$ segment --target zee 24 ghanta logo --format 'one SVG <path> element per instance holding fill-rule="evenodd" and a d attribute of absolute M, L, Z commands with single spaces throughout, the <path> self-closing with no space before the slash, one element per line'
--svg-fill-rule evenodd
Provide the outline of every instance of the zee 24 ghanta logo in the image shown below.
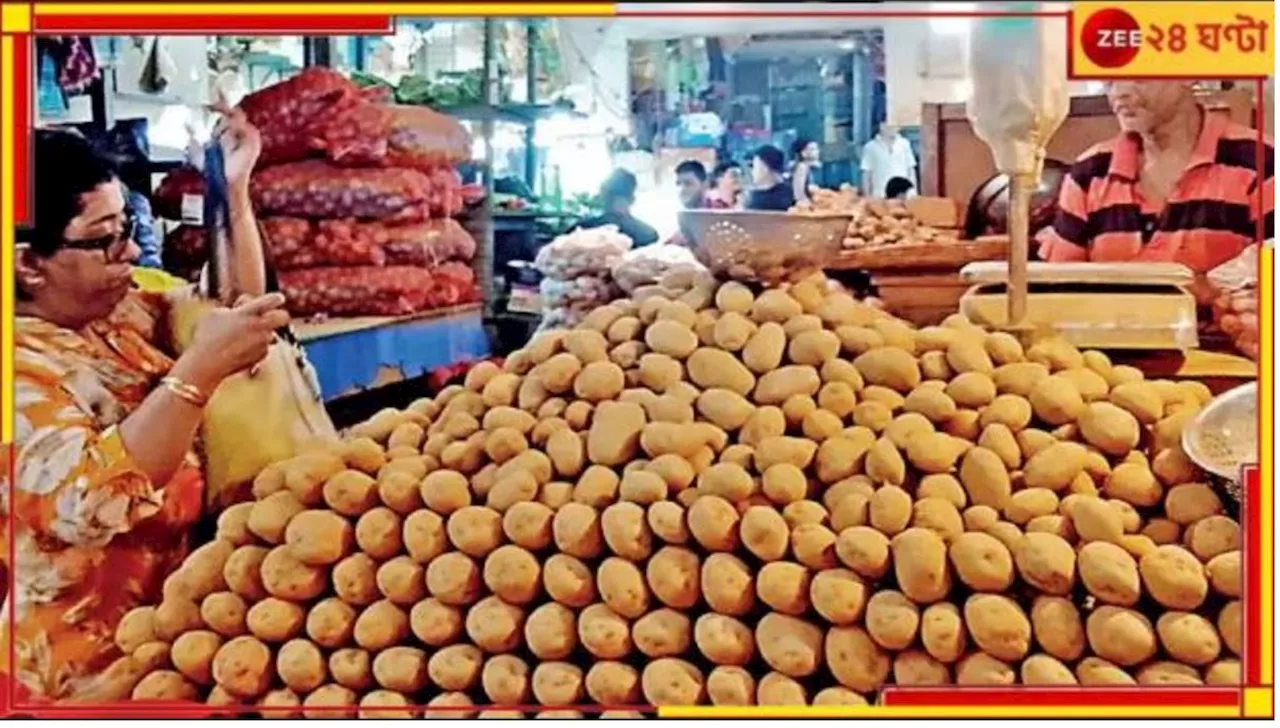
<path fill-rule="evenodd" d="M 1186 51 L 1191 44 L 1196 44 L 1205 51 L 1216 53 L 1232 47 L 1240 53 L 1266 52 L 1269 25 L 1266 21 L 1244 14 L 1234 14 L 1229 22 L 1200 22 L 1185 24 L 1180 22 L 1150 23 L 1144 28 L 1132 14 L 1120 8 L 1106 8 L 1090 14 L 1082 26 L 1080 38 L 1081 49 L 1091 62 L 1101 68 L 1116 69 L 1128 65 L 1142 52 L 1177 55 Z"/>

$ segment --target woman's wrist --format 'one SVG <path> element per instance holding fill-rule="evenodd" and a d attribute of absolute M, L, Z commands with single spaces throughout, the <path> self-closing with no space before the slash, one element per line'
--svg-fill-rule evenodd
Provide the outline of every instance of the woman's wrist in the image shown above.
<path fill-rule="evenodd" d="M 193 388 L 206 398 L 212 395 L 224 377 L 208 365 L 209 358 L 198 353 L 198 349 L 191 349 L 177 360 L 169 373 L 169 377 Z"/>

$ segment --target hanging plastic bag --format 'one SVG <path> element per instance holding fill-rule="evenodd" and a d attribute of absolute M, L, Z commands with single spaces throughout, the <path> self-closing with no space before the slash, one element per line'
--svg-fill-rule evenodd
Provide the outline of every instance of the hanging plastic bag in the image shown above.
<path fill-rule="evenodd" d="M 139 89 L 148 94 L 160 94 L 167 90 L 173 78 L 177 76 L 177 68 L 172 58 L 165 49 L 161 39 L 158 35 L 153 41 L 148 52 L 138 84 Z"/>

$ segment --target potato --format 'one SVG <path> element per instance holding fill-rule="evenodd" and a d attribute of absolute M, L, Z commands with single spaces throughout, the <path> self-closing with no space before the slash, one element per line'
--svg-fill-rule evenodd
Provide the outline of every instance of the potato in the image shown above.
<path fill-rule="evenodd" d="M 760 655 L 771 668 L 789 677 L 803 677 L 813 674 L 821 666 L 823 657 L 823 632 L 817 627 L 800 619 L 777 613 L 770 613 L 761 618 L 756 627 L 755 636 Z"/>
<path fill-rule="evenodd" d="M 955 673 L 955 684 L 962 686 L 999 686 L 1015 684 L 1016 674 L 1009 665 L 983 652 L 976 652 L 967 656 L 957 663 Z"/>
<path fill-rule="evenodd" d="M 763 677 L 757 685 L 756 704 L 761 705 L 775 705 L 779 706 L 792 705 L 807 705 L 808 701 L 805 689 L 800 683 L 791 678 L 776 672 L 770 672 Z"/>
<path fill-rule="evenodd" d="M 692 643 L 692 624 L 690 618 L 681 613 L 667 608 L 662 608 L 648 613 L 636 621 L 632 628 L 632 638 L 637 649 L 646 656 L 653 659 L 680 655 L 686 652 Z"/>
<path fill-rule="evenodd" d="M 280 546 L 270 551 L 261 562 L 261 574 L 263 586 L 268 593 L 279 598 L 295 601 L 308 601 L 318 596 L 324 591 L 326 583 L 326 575 L 323 569 L 302 563 L 293 554 L 293 550 L 287 546 Z"/>
<path fill-rule="evenodd" d="M 216 592 L 204 598 L 200 606 L 200 615 L 205 624 L 212 630 L 222 636 L 228 638 L 243 635 L 246 630 L 247 606 L 243 598 L 233 592 Z M 130 620 L 126 619 L 121 622 L 116 634 L 116 641 L 121 650 L 129 654 L 145 643 L 155 640 L 153 622 L 148 621 L 142 624 L 130 624 Z M 140 610 L 148 610 L 154 614 L 150 607 L 134 609 L 126 617 Z M 149 637 L 141 642 L 136 642 L 139 637 Z"/>
<path fill-rule="evenodd" d="M 357 613 L 355 609 L 339 599 L 329 598 L 318 603 L 307 613 L 305 623 L 305 632 L 315 644 L 328 648 L 336 648 L 347 644 L 353 636 Z M 260 637 L 267 638 L 255 630 Z"/>
<path fill-rule="evenodd" d="M 1233 520 L 1223 515 L 1213 515 L 1196 522 L 1186 530 L 1186 545 L 1201 561 L 1208 562 L 1218 555 L 1239 549 L 1242 542 L 1240 525 Z"/>
<path fill-rule="evenodd" d="M 580 643 L 590 653 L 599 659 L 623 659 L 630 653 L 633 645 L 628 621 L 603 604 L 591 604 L 578 614 L 578 635 Z"/>
<path fill-rule="evenodd" d="M 918 603 L 927 604 L 943 599 L 950 590 L 950 574 L 947 565 L 947 553 L 945 544 L 937 533 L 928 529 L 912 527 L 893 537 L 891 544 L 894 565 L 899 587 L 907 597 Z"/>
<path fill-rule="evenodd" d="M 1014 662 L 1023 658 L 1029 649 L 1032 633 L 1032 624 L 1016 602 L 1004 596 L 995 594 L 975 594 L 965 601 L 964 614 L 966 626 L 976 645 L 986 653 L 1000 660 Z"/>
<path fill-rule="evenodd" d="M 143 677 L 132 690 L 131 699 L 137 701 L 166 701 L 183 700 L 192 701 L 198 698 L 198 688 L 189 682 L 179 673 L 167 670 L 159 670 L 151 673 Z"/>
<path fill-rule="evenodd" d="M 1149 621 L 1140 612 L 1113 606 L 1102 606 L 1092 612 L 1086 621 L 1086 633 L 1089 645 L 1097 656 L 1121 666 L 1128 667 L 1145 661 L 1155 654 L 1157 648 L 1156 635 Z"/>
<path fill-rule="evenodd" d="M 1059 501 L 1054 491 L 1044 488 L 1029 487 L 1019 491 L 1013 494 L 1005 505 L 1004 514 L 1007 520 L 1018 525 L 1024 526 L 1036 518 L 1050 515 L 1057 512 Z"/>
<path fill-rule="evenodd" d="M 657 706 L 670 705 L 695 705 L 700 703 L 705 693 L 705 683 L 702 673 L 694 666 L 686 661 L 674 658 L 662 658 L 645 664 L 641 678 L 641 687 L 645 700 L 648 704 Z"/>
<path fill-rule="evenodd" d="M 855 526 L 841 531 L 836 541 L 836 555 L 842 563 L 864 578 L 877 579 L 887 573 L 890 561 L 890 541 L 884 534 L 871 527 L 863 526 Z"/>
<path fill-rule="evenodd" d="M 418 563 L 428 563 L 447 549 L 449 534 L 444 518 L 429 510 L 423 509 L 414 512 L 404 519 L 402 530 L 402 538 L 407 555 Z"/>
<path fill-rule="evenodd" d="M 213 659 L 223 643 L 222 638 L 217 633 L 205 630 L 195 630 L 180 635 L 174 642 L 170 653 L 173 667 L 189 681 L 198 685 L 209 685 L 213 683 L 212 670 Z"/>
<path fill-rule="evenodd" d="M 1156 631 L 1165 652 L 1179 662 L 1188 665 L 1200 666 L 1209 664 L 1217 658 L 1221 650 L 1221 641 L 1214 624 L 1200 615 L 1184 612 L 1166 612 L 1159 617 L 1156 624 Z"/>
<path fill-rule="evenodd" d="M 332 572 L 332 582 L 335 594 L 348 604 L 362 606 L 370 604 L 378 599 L 378 592 L 376 584 L 376 563 L 364 553 L 356 553 L 335 565 Z"/>
<path fill-rule="evenodd" d="M 612 467 L 624 464 L 633 458 L 638 451 L 640 434 L 646 422 L 645 412 L 640 405 L 624 402 L 602 402 L 595 413 L 587 438 L 587 452 L 589 460 L 593 463 Z"/>
<path fill-rule="evenodd" d="M 253 544 L 257 539 L 248 526 L 248 518 L 255 504 L 246 502 L 231 505 L 218 516 L 216 538 L 220 541 L 229 543 L 236 547 Z"/>
<path fill-rule="evenodd" d="M 976 505 L 968 508 L 961 514 L 964 522 L 966 531 L 984 532 L 999 521 L 999 513 L 989 506 Z"/>
<path fill-rule="evenodd" d="M 324 481 L 322 490 L 324 503 L 341 515 L 358 516 L 374 506 L 378 501 L 377 481 L 371 476 L 357 470 L 342 470 Z"/>
<path fill-rule="evenodd" d="M 1167 608 L 1188 611 L 1197 608 L 1205 600 L 1208 590 L 1208 582 L 1202 566 L 1193 554 L 1178 546 L 1172 545 L 1162 545 L 1139 561 L 1138 569 L 1147 592 L 1155 601 Z"/>
<path fill-rule="evenodd" d="M 1211 585 L 1216 592 L 1231 598 L 1239 598 L 1242 594 L 1242 560 L 1241 551 L 1233 550 L 1218 555 L 1209 560 L 1206 566 L 1206 572 Z"/>
<path fill-rule="evenodd" d="M 926 608 L 920 618 L 920 628 L 921 642 L 928 654 L 938 661 L 949 664 L 956 662 L 963 654 L 967 640 L 967 631 L 959 609 L 953 604 L 941 601 Z"/>
<path fill-rule="evenodd" d="M 288 522 L 296 515 L 307 508 L 292 492 L 285 490 L 273 493 L 253 505 L 248 517 L 247 529 L 260 539 L 270 544 L 282 543 Z"/>
<path fill-rule="evenodd" d="M 972 448 L 964 454 L 959 471 L 959 478 L 964 487 L 970 503 L 1003 510 L 1012 495 L 1012 486 L 1007 470 L 999 455 L 984 447 L 978 446 Z"/>
<path fill-rule="evenodd" d="M 970 588 L 980 592 L 1004 592 L 1012 583 L 1014 573 L 1012 556 L 1007 548 L 997 539 L 985 533 L 969 532 L 958 535 L 951 543 L 948 555 L 958 578 Z"/>
<path fill-rule="evenodd" d="M 887 589 L 874 593 L 866 603 L 865 623 L 867 631 L 875 642 L 886 649 L 899 651 L 904 649 L 915 641 L 920 621 L 919 610 L 914 604 L 899 592 Z"/>
<path fill-rule="evenodd" d="M 869 384 L 883 386 L 905 394 L 917 388 L 922 378 L 918 362 L 911 354 L 899 348 L 891 346 L 883 346 L 871 349 L 860 355 L 853 362 L 863 379 Z"/>
<path fill-rule="evenodd" d="M 521 645 L 525 615 L 524 611 L 517 607 L 506 603 L 496 596 L 490 596 L 482 599 L 470 608 L 465 619 L 465 629 L 472 642 L 489 653 L 503 653 L 512 651 Z"/>
<path fill-rule="evenodd" d="M 1136 681 L 1121 668 L 1101 658 L 1090 656 L 1080 661 L 1076 668 L 1076 675 L 1081 685 L 1088 686 L 1106 686 L 1135 685 Z"/>
<path fill-rule="evenodd" d="M 426 677 L 434 684 L 447 691 L 465 691 L 475 685 L 480 678 L 483 667 L 483 654 L 474 646 L 466 644 L 454 644 L 435 651 L 426 662 Z"/>
<path fill-rule="evenodd" d="M 543 586 L 547 593 L 553 600 L 567 606 L 580 608 L 589 605 L 596 597 L 595 577 L 588 567 L 576 558 L 565 554 L 552 554 L 543 565 Z"/>
<path fill-rule="evenodd" d="M 325 566 L 335 563 L 345 557 L 353 548 L 354 534 L 351 524 L 345 519 L 330 511 L 310 510 L 299 513 L 289 522 L 285 532 L 285 541 L 295 559 L 309 566 Z"/>
<path fill-rule="evenodd" d="M 790 538 L 790 530 L 785 520 L 775 509 L 765 506 L 754 506 L 747 509 L 743 515 L 739 528 L 743 546 L 755 556 L 765 562 L 776 561 L 784 557 L 787 551 Z M 782 464 L 774 467 L 787 467 Z"/>
<path fill-rule="evenodd" d="M 1072 520 L 1073 526 L 1081 541 L 1087 542 L 1096 541 L 1119 543 L 1124 534 L 1124 525 L 1121 516 L 1117 510 L 1101 499 L 1089 497 L 1081 497 L 1068 506 L 1068 502 L 1078 496 L 1070 496 L 1062 502 L 1065 512 Z"/>
<path fill-rule="evenodd" d="M 500 512 L 492 508 L 481 506 L 466 506 L 451 514 L 447 522 L 447 531 L 450 542 L 463 553 L 478 558 L 484 558 L 502 542 L 502 516 Z M 531 478 L 525 483 L 533 483 Z"/>
<path fill-rule="evenodd" d="M 905 397 L 904 406 L 907 412 L 917 413 L 924 416 L 928 421 L 939 424 L 945 423 L 953 417 L 957 410 L 956 402 L 946 393 L 932 388 L 916 387 Z"/>
<path fill-rule="evenodd" d="M 856 692 L 871 692 L 879 689 L 888 678 L 891 670 L 891 660 L 863 629 L 853 626 L 833 627 L 827 631 L 823 651 L 831 674 L 840 684 Z"/>
<path fill-rule="evenodd" d="M 798 616 L 803 614 L 809 607 L 810 573 L 806 568 L 798 564 L 780 561 L 765 564 L 758 574 L 757 593 L 761 600 L 773 609 L 780 613 Z"/>
<path fill-rule="evenodd" d="M 577 635 L 576 614 L 571 610 L 555 602 L 550 602 L 539 607 L 531 612 L 524 628 L 524 639 L 531 652 L 541 660 L 553 660 L 562 659 L 570 655 L 577 646 Z"/>
<path fill-rule="evenodd" d="M 344 472 L 345 464 L 341 457 L 331 453 L 313 452 L 299 455 L 284 464 L 284 485 L 302 504 L 313 506 L 320 504 L 323 485 L 332 477 Z M 369 478 L 365 473 L 358 473 L 362 476 Z M 349 471 L 355 473 L 359 471 Z"/>
<path fill-rule="evenodd" d="M 453 606 L 464 606 L 472 603 L 480 596 L 482 580 L 481 570 L 471 558 L 462 553 L 453 552 L 442 555 L 431 561 L 426 570 L 426 586 L 430 594 L 445 604 Z"/>
<path fill-rule="evenodd" d="M 1076 555 L 1070 544 L 1057 535 L 1041 532 L 1025 534 L 1014 553 L 1015 563 L 1023 579 L 1046 594 L 1057 595 L 1067 594 L 1074 585 Z"/>
<path fill-rule="evenodd" d="M 688 510 L 688 523 L 690 532 L 696 541 L 705 548 L 712 551 L 732 551 L 739 545 L 738 523 L 740 518 L 738 512 L 729 501 L 714 495 L 707 495 L 698 498 Z"/>
<path fill-rule="evenodd" d="M 1042 654 L 1035 654 L 1023 661 L 1020 670 L 1020 676 L 1022 684 L 1040 686 L 1077 685 L 1077 679 L 1068 667 L 1054 657 Z"/>
<path fill-rule="evenodd" d="M 1150 507 L 1158 504 L 1164 493 L 1162 488 L 1146 464 L 1139 462 L 1123 462 L 1115 467 L 1106 478 L 1102 491 L 1108 496 L 1138 507 Z"/>
<path fill-rule="evenodd" d="M 1186 526 L 1222 512 L 1223 506 L 1216 493 L 1207 485 L 1200 483 L 1186 483 L 1170 488 L 1165 497 L 1164 510 L 1169 519 L 1180 525 Z"/>
<path fill-rule="evenodd" d="M 1079 444 L 1072 442 L 1059 442 L 1048 446 L 1028 458 L 1024 470 L 1024 481 L 1027 488 L 1045 488 L 1052 491 L 1061 491 L 1067 489 L 1075 477 L 1084 469 L 1087 457 L 1087 450 Z"/>
<path fill-rule="evenodd" d="M 255 698 L 265 692 L 274 677 L 271 651 L 266 645 L 253 637 L 241 636 L 228 641 L 219 648 L 213 659 L 211 672 L 213 680 L 225 691 L 235 697 L 248 700 Z"/>
<path fill-rule="evenodd" d="M 731 616 L 743 616 L 754 606 L 755 593 L 753 572 L 746 564 L 736 557 L 726 553 L 713 553 L 704 560 L 701 571 L 700 582 L 702 594 L 708 605 L 715 612 Z"/>

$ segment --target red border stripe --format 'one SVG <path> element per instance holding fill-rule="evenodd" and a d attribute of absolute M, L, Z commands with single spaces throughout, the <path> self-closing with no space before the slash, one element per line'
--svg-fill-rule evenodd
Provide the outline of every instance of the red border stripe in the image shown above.
<path fill-rule="evenodd" d="M 30 191 L 29 159 L 31 148 L 31 134 L 33 119 L 31 100 L 33 91 L 31 54 L 33 38 L 23 35 L 14 38 L 14 132 L 14 207 L 15 221 L 19 224 L 30 223 L 29 195 Z"/>
<path fill-rule="evenodd" d="M 1261 486 L 1260 472 L 1257 466 L 1247 466 L 1243 473 L 1244 488 L 1242 517 L 1245 534 L 1244 556 L 1245 584 L 1243 604 L 1244 615 L 1243 646 L 1244 652 L 1242 656 L 1246 685 L 1261 685 L 1262 666 L 1260 653 L 1263 616 L 1260 606 L 1262 585 L 1261 555 L 1262 551 L 1262 519 L 1267 515 L 1256 512 Z"/>
<path fill-rule="evenodd" d="M 384 34 L 393 31 L 392 17 L 385 15 L 306 15 L 282 14 L 260 15 L 164 15 L 36 15 L 34 21 L 34 33 L 70 33 L 166 34 L 227 33 L 266 33 L 274 35 L 304 34 Z"/>
<path fill-rule="evenodd" d="M 992 689 L 956 688 L 885 688 L 884 703 L 889 706 L 944 707 L 994 706 L 1005 707 L 1022 705 L 1031 706 L 1077 706 L 1086 703 L 1095 706 L 1153 707 L 1182 706 L 1237 706 L 1242 698 L 1237 688 L 1169 688 L 1157 686 L 1145 686 L 1138 688 L 1101 689 L 1083 688 L 1032 689 L 1028 688 Z"/>

